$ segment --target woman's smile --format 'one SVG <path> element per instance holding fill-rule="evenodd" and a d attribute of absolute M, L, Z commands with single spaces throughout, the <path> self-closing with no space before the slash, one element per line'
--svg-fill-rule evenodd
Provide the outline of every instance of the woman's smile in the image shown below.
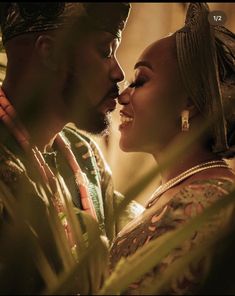
<path fill-rule="evenodd" d="M 120 111 L 120 118 L 121 124 L 119 125 L 119 129 L 120 131 L 126 128 L 131 126 L 134 118 L 128 114 L 123 111 Z"/>

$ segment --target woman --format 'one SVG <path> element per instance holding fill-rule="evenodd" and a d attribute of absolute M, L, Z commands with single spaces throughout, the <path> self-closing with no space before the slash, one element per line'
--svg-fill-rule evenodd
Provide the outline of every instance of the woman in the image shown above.
<path fill-rule="evenodd" d="M 186 19 L 185 26 L 174 34 L 151 44 L 143 53 L 135 66 L 135 78 L 133 82 L 119 97 L 119 103 L 123 105 L 121 112 L 120 139 L 120 147 L 125 151 L 138 151 L 151 153 L 158 164 L 164 163 L 172 152 L 181 147 L 191 139 L 196 139 L 175 161 L 162 172 L 162 184 L 153 194 L 147 202 L 145 211 L 139 218 L 128 225 L 120 232 L 111 249 L 111 265 L 113 269 L 121 257 L 127 257 L 149 241 L 157 238 L 168 231 L 175 229 L 233 190 L 235 174 L 222 158 L 233 158 L 235 140 L 234 136 L 235 110 L 233 101 L 235 97 L 235 35 L 221 26 L 212 27 L 208 20 L 208 5 L 200 3 L 194 3 L 189 6 Z M 220 218 L 210 229 L 205 228 L 195 233 L 189 240 L 169 254 L 160 264 L 136 283 L 130 286 L 127 293 L 132 294 L 141 294 L 149 284 L 158 279 L 158 275 L 163 273 L 166 267 L 204 240 L 219 228 L 226 227 L 224 219 Z M 206 268 L 206 260 L 193 266 L 189 266 L 164 292 L 168 294 L 181 294 L 195 292 L 195 287 L 199 287 Z M 229 214 L 232 218 L 233 208 Z"/>

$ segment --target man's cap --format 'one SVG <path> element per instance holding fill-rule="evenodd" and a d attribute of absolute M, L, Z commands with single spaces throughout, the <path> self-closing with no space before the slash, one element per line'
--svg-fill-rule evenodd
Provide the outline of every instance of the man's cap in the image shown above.
<path fill-rule="evenodd" d="M 74 22 L 80 19 L 95 29 L 110 32 L 118 38 L 120 38 L 122 30 L 124 29 L 130 10 L 130 4 L 126 3 L 103 3 L 99 2 L 95 3 L 61 2 L 28 2 L 10 3 L 4 2 L 0 4 L 0 14 L 2 37 L 3 44 L 12 38 L 19 35 L 32 32 L 38 32 L 63 28 L 67 24 Z"/>

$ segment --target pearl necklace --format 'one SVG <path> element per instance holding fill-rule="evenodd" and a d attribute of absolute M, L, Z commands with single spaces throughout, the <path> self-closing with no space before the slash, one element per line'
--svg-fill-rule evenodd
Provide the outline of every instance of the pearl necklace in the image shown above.
<path fill-rule="evenodd" d="M 158 198 L 158 197 L 171 188 L 187 178 L 201 171 L 212 168 L 221 167 L 225 168 L 229 168 L 225 161 L 221 160 L 217 160 L 215 161 L 211 161 L 202 163 L 191 168 L 183 172 L 177 176 L 171 179 L 166 183 L 160 186 L 154 191 L 149 200 L 145 208 L 149 208 L 154 205 Z"/>

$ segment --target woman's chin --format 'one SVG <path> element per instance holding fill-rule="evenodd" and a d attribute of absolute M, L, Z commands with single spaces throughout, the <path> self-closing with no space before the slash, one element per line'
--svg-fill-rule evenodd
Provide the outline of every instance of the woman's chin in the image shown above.
<path fill-rule="evenodd" d="M 126 152 L 130 152 L 132 151 L 130 143 L 127 143 L 129 142 L 123 139 L 121 137 L 119 141 L 119 146 L 122 151 Z"/>
<path fill-rule="evenodd" d="M 127 152 L 134 152 L 136 150 L 134 145 L 127 139 L 123 139 L 122 136 L 119 141 L 119 146 L 122 151 Z"/>

